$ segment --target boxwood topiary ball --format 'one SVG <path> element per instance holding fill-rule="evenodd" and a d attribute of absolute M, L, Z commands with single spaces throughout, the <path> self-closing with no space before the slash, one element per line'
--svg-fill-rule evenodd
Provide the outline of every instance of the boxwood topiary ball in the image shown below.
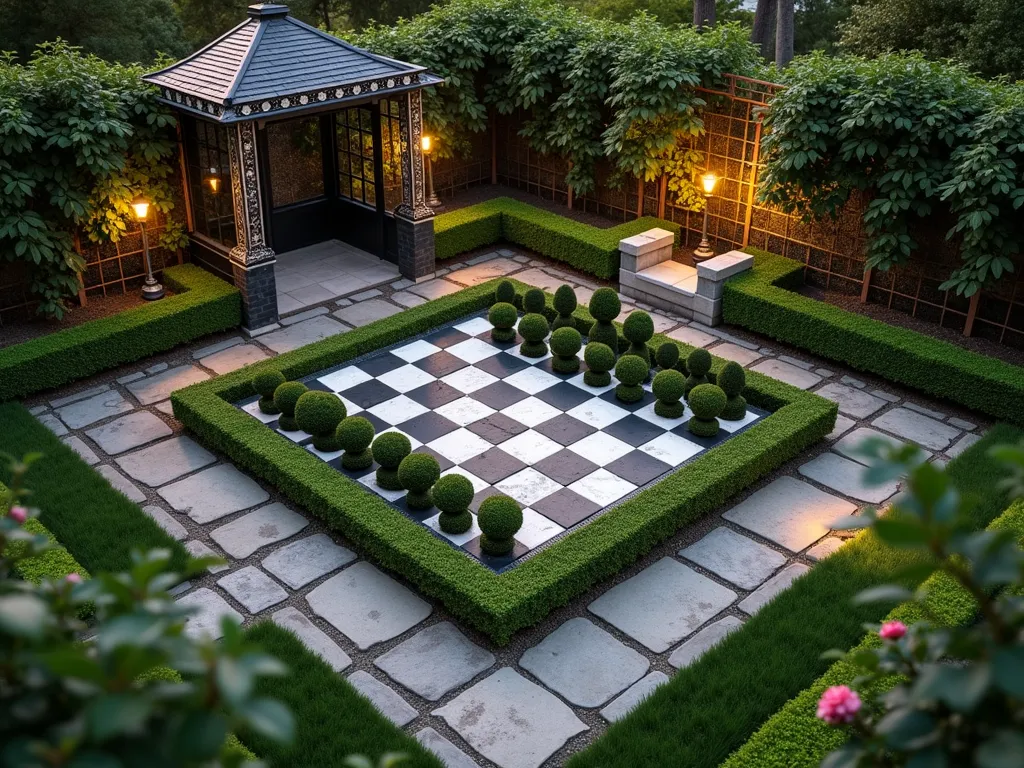
<path fill-rule="evenodd" d="M 441 511 L 438 521 L 439 526 L 445 533 L 456 534 L 464 533 L 472 527 L 472 516 L 468 508 L 474 496 L 474 490 L 471 482 L 465 476 L 457 474 L 451 474 L 442 477 L 436 482 L 431 493 L 434 503 Z"/>
<path fill-rule="evenodd" d="M 402 460 L 411 453 L 411 444 L 407 436 L 398 432 L 386 432 L 377 436 L 373 441 L 371 451 L 373 460 L 380 465 L 376 473 L 376 478 L 378 486 L 386 490 L 404 490 L 398 478 L 397 470 Z"/>
<path fill-rule="evenodd" d="M 495 290 L 495 301 L 502 303 L 515 304 L 516 292 L 514 285 L 508 280 L 502 280 L 497 286 Z"/>
<path fill-rule="evenodd" d="M 337 427 L 337 439 L 339 447 L 346 452 L 342 455 L 342 467 L 351 470 L 369 469 L 373 462 L 373 456 L 369 448 L 373 441 L 375 431 L 373 425 L 366 418 L 359 416 L 345 418 Z"/>
<path fill-rule="evenodd" d="M 406 498 L 408 504 L 412 509 L 425 510 L 433 507 L 433 501 L 430 490 L 440 477 L 440 467 L 436 459 L 428 454 L 419 454 L 413 453 L 403 458 L 398 468 L 398 477 L 401 484 L 408 492 Z"/>
<path fill-rule="evenodd" d="M 522 526 L 523 520 L 522 512 L 517 502 L 508 496 L 497 495 L 486 498 L 481 504 L 478 515 L 478 524 L 482 532 L 480 543 L 481 549 L 488 554 L 498 556 L 507 555 L 513 551 L 515 542 L 513 538 Z"/>
<path fill-rule="evenodd" d="M 523 308 L 526 313 L 533 313 L 542 314 L 546 303 L 544 294 L 542 290 L 538 288 L 531 288 L 524 294 L 523 303 Z"/>
<path fill-rule="evenodd" d="M 594 319 L 602 323 L 610 323 L 621 313 L 621 302 L 615 290 L 608 287 L 603 287 L 596 290 L 592 296 L 589 303 L 589 310 Z"/>
<path fill-rule="evenodd" d="M 518 312 L 512 303 L 498 302 L 491 307 L 488 314 L 488 319 L 494 327 L 491 332 L 492 340 L 499 342 L 510 342 L 515 340 L 516 334 L 514 327 L 518 318 Z"/>
<path fill-rule="evenodd" d="M 294 410 L 294 416 L 296 423 L 300 429 L 314 436 L 314 446 L 319 450 L 327 452 L 339 450 L 335 436 L 338 425 L 347 415 L 346 407 L 339 397 L 329 392 L 316 390 L 306 392 L 299 397 Z"/>
<path fill-rule="evenodd" d="M 623 336 L 634 345 L 639 345 L 644 344 L 651 339 L 654 333 L 654 326 L 652 318 L 648 313 L 641 310 L 635 310 L 628 315 L 623 325 Z"/>
<path fill-rule="evenodd" d="M 548 331 L 548 324 L 546 319 L 543 315 L 532 313 L 524 316 L 519 323 L 519 334 L 525 339 L 519 351 L 526 357 L 542 357 L 549 351 L 544 341 Z"/>
<path fill-rule="evenodd" d="M 690 375 L 699 377 L 706 376 L 710 370 L 712 363 L 712 358 L 709 352 L 701 347 L 692 351 L 687 358 L 687 369 Z"/>
<path fill-rule="evenodd" d="M 582 338 L 578 331 L 571 327 L 563 327 L 553 331 L 550 342 L 551 349 L 555 356 L 552 365 L 553 369 L 560 373 L 573 373 L 579 370 L 580 364 L 577 356 L 582 346 Z"/>
<path fill-rule="evenodd" d="M 609 372 L 614 368 L 616 360 L 614 352 L 606 345 L 599 342 L 589 342 L 584 351 L 584 359 L 589 369 L 584 375 L 584 383 L 590 386 L 598 387 L 607 386 L 611 383 L 611 376 Z"/>
<path fill-rule="evenodd" d="M 640 385 L 646 378 L 649 372 L 649 364 L 640 357 L 633 355 L 622 355 L 615 367 L 615 374 L 620 383 L 616 388 L 616 397 L 623 402 L 632 403 L 641 400 L 643 396 L 643 390 Z"/>
<path fill-rule="evenodd" d="M 279 385 L 274 394 L 274 403 L 281 415 L 278 421 L 279 428 L 285 431 L 294 431 L 299 428 L 294 419 L 294 410 L 298 400 L 308 389 L 305 384 L 298 382 L 286 382 Z"/>
<path fill-rule="evenodd" d="M 741 365 L 734 361 L 729 361 L 723 367 L 717 376 L 716 384 L 725 392 L 727 397 L 734 397 L 740 395 L 745 387 L 745 372 Z"/>
<path fill-rule="evenodd" d="M 680 355 L 678 346 L 672 342 L 664 342 L 658 348 L 656 354 L 656 363 L 664 370 L 674 369 L 678 363 Z"/>
<path fill-rule="evenodd" d="M 716 418 L 725 407 L 727 400 L 725 393 L 718 386 L 711 384 L 703 384 L 696 387 L 690 392 L 689 405 L 695 416 L 701 419 L 709 419 Z"/>
<path fill-rule="evenodd" d="M 271 415 L 281 413 L 274 402 L 274 395 L 278 386 L 285 383 L 286 379 L 280 371 L 271 370 L 262 372 L 253 377 L 252 382 L 253 390 L 260 396 L 259 407 L 262 412 Z"/>
<path fill-rule="evenodd" d="M 571 286 L 563 284 L 556 291 L 554 297 L 554 307 L 558 314 L 552 325 L 555 330 L 564 327 L 571 327 L 575 328 L 575 321 L 572 315 L 578 305 L 577 298 Z"/>
<path fill-rule="evenodd" d="M 685 410 L 684 404 L 680 401 L 684 394 L 685 388 L 685 378 L 679 371 L 668 369 L 659 372 L 654 378 L 652 384 L 653 392 L 658 399 L 655 404 L 655 411 L 657 415 L 667 418 L 678 418 L 682 416 Z"/>

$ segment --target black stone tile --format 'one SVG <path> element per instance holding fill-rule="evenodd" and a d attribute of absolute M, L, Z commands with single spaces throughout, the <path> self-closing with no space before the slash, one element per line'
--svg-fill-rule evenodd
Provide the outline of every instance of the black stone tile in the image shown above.
<path fill-rule="evenodd" d="M 459 465 L 459 469 L 464 469 L 492 485 L 527 467 L 525 463 L 497 448 L 493 448 Z"/>
<path fill-rule="evenodd" d="M 406 503 L 406 496 L 403 496 L 391 503 L 409 517 L 421 523 L 423 523 L 430 518 L 437 514 L 439 510 L 433 506 L 426 510 L 413 509 Z"/>
<path fill-rule="evenodd" d="M 412 451 L 413 453 L 424 454 L 432 456 L 438 461 L 440 468 L 442 472 L 452 468 L 456 465 L 445 457 L 432 449 L 424 445 L 417 448 Z"/>
<path fill-rule="evenodd" d="M 471 398 L 499 411 L 529 397 L 529 394 L 503 381 L 498 381 L 467 395 Z"/>
<path fill-rule="evenodd" d="M 679 426 L 670 431 L 673 433 L 682 437 L 707 449 L 715 446 L 732 436 L 730 433 L 720 428 L 717 434 L 712 437 L 706 437 L 698 436 L 689 431 L 688 426 L 688 420 L 683 420 Z"/>
<path fill-rule="evenodd" d="M 642 398 L 638 401 L 634 403 L 627 403 L 620 400 L 616 397 L 614 388 L 598 396 L 600 398 L 631 412 L 634 412 L 643 408 L 648 405 L 652 404 L 656 399 L 652 393 L 645 390 Z M 613 383 L 616 383 L 614 377 L 613 375 Z"/>
<path fill-rule="evenodd" d="M 568 485 L 597 470 L 599 466 L 568 449 L 563 449 L 533 465 L 536 470 L 562 485 Z"/>
<path fill-rule="evenodd" d="M 468 426 L 467 429 L 491 443 L 497 445 L 527 430 L 525 425 L 501 413 L 495 413 Z"/>
<path fill-rule="evenodd" d="M 570 445 L 596 432 L 596 428 L 564 413 L 534 427 L 535 431 L 564 446 Z"/>
<path fill-rule="evenodd" d="M 481 561 L 481 563 L 496 571 L 500 571 L 512 564 L 517 559 L 528 553 L 531 550 L 518 541 L 515 541 L 513 551 L 508 555 L 500 557 L 496 557 L 482 552 L 480 545 L 480 537 L 477 537 L 472 540 L 463 546 L 464 550 Z"/>
<path fill-rule="evenodd" d="M 547 517 L 566 529 L 589 517 L 601 509 L 599 505 L 567 488 L 563 488 L 549 496 L 531 505 L 531 508 Z"/>
<path fill-rule="evenodd" d="M 374 428 L 375 434 L 378 434 L 392 427 L 393 425 L 381 418 L 368 412 L 364 411 L 352 415 L 362 417 L 370 421 Z"/>
<path fill-rule="evenodd" d="M 512 374 L 531 366 L 530 364 L 512 355 L 503 353 L 499 353 L 479 362 L 474 366 L 500 379 L 506 378 Z"/>
<path fill-rule="evenodd" d="M 428 356 L 417 361 L 413 365 L 439 378 L 468 366 L 467 362 L 445 351 L 441 351 Z"/>
<path fill-rule="evenodd" d="M 370 375 L 376 377 L 407 364 L 406 361 L 389 352 L 386 352 L 363 361 L 357 364 L 356 366 Z"/>
<path fill-rule="evenodd" d="M 427 408 L 434 409 L 465 396 L 462 392 L 442 381 L 435 381 L 407 392 L 406 396 Z"/>
<path fill-rule="evenodd" d="M 473 337 L 452 327 L 448 327 L 435 332 L 425 337 L 424 340 L 442 349 L 447 348 Z"/>
<path fill-rule="evenodd" d="M 341 462 L 341 456 L 328 462 L 329 465 L 350 479 L 357 480 L 375 471 L 380 466 L 373 462 L 370 467 L 358 470 L 351 470 L 344 467 Z M 366 486 L 359 487 L 366 489 Z"/>
<path fill-rule="evenodd" d="M 633 451 L 605 466 L 608 471 L 638 486 L 643 486 L 673 469 L 670 465 L 642 451 Z"/>
<path fill-rule="evenodd" d="M 512 341 L 506 341 L 504 342 L 495 340 L 490 331 L 486 331 L 483 333 L 478 335 L 479 338 L 494 346 L 503 350 L 508 350 L 518 348 L 523 342 L 523 338 L 517 333 Z"/>
<path fill-rule="evenodd" d="M 563 381 L 536 394 L 535 397 L 562 411 L 567 411 L 592 398 L 593 393 Z"/>
<path fill-rule="evenodd" d="M 430 411 L 406 421 L 400 425 L 401 431 L 425 444 L 456 430 L 460 427 L 450 420 L 434 412 Z"/>
<path fill-rule="evenodd" d="M 319 381 L 316 377 L 311 377 L 307 380 L 302 380 L 309 390 L 314 391 L 320 391 L 333 392 L 333 390 L 328 386 Z"/>
<path fill-rule="evenodd" d="M 362 408 L 367 409 L 398 396 L 400 393 L 375 379 L 364 382 L 339 393 L 348 400 Z"/>
<path fill-rule="evenodd" d="M 579 369 L 573 372 L 565 373 L 555 370 L 553 366 L 554 358 L 549 358 L 538 363 L 537 367 L 562 379 L 567 379 L 572 378 L 588 370 L 588 367 L 582 357 L 582 349 L 578 356 L 580 363 Z"/>
<path fill-rule="evenodd" d="M 634 415 L 630 415 L 606 427 L 604 432 L 635 447 L 641 446 L 663 434 L 666 430 Z"/>
<path fill-rule="evenodd" d="M 479 510 L 480 504 L 487 498 L 501 493 L 498 489 L 492 486 L 489 486 L 475 494 L 470 504 L 470 510 L 476 514 Z"/>

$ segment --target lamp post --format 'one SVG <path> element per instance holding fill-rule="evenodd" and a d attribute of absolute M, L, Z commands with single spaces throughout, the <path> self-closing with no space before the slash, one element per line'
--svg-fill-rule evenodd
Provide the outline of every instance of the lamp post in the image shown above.
<path fill-rule="evenodd" d="M 432 138 L 428 135 L 421 135 L 421 148 L 426 160 L 428 187 L 427 205 L 432 209 L 437 210 L 441 208 L 443 204 L 436 194 L 434 189 L 431 154 L 432 150 Z"/>
<path fill-rule="evenodd" d="M 149 202 L 140 195 L 133 200 L 131 205 L 140 224 L 142 236 L 144 256 L 147 276 L 142 288 L 142 296 L 144 300 L 153 301 L 164 297 L 164 287 L 154 279 L 152 270 L 146 226 L 146 220 L 148 216 Z"/>
<path fill-rule="evenodd" d="M 715 254 L 709 243 L 708 236 L 709 206 L 711 197 L 718 180 L 717 176 L 710 172 L 705 174 L 701 177 L 702 185 L 704 190 L 706 201 L 703 220 L 702 237 L 700 242 L 697 248 L 694 252 L 694 262 L 699 263 L 712 258 Z"/>

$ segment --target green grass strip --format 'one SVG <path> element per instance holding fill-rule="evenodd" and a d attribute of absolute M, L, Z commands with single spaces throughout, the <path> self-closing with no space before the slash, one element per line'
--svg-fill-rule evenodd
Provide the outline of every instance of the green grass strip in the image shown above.
<path fill-rule="evenodd" d="M 176 295 L 44 336 L 0 350 L 0 402 L 65 384 L 154 354 L 212 333 L 236 327 L 241 323 L 241 300 L 239 291 L 228 283 L 195 265 L 188 264 L 166 268 L 163 273 L 163 281 Z"/>
<path fill-rule="evenodd" d="M 830 686 L 851 683 L 860 672 L 853 663 L 844 659 L 834 663 L 814 684 L 789 701 L 774 715 L 738 750 L 722 764 L 722 768 L 815 768 L 832 751 L 842 746 L 849 736 L 846 730 L 829 726 L 816 717 L 816 705 L 823 692 Z M 962 586 L 946 573 L 936 572 L 922 586 L 926 591 L 924 603 L 910 602 L 895 607 L 884 620 L 899 620 L 909 625 L 927 618 L 934 623 L 948 627 L 965 625 L 973 620 L 977 611 L 977 602 Z M 993 529 L 1014 531 L 1024 546 L 1024 499 L 1013 504 L 988 527 Z M 854 650 L 880 647 L 881 640 L 876 633 L 866 635 Z M 875 693 L 881 693 L 895 681 L 891 680 L 889 685 L 879 686 Z"/>
<path fill-rule="evenodd" d="M 598 277 L 608 279 L 617 277 L 619 270 L 619 240 L 657 227 L 673 232 L 679 239 L 680 225 L 648 215 L 610 228 L 595 227 L 508 197 L 499 197 L 471 206 L 439 215 L 435 219 L 435 252 L 438 259 L 446 259 L 474 249 L 502 241 L 514 243 Z"/>
<path fill-rule="evenodd" d="M 23 528 L 32 534 L 45 536 L 54 547 L 35 557 L 20 561 L 15 566 L 16 573 L 22 579 L 38 585 L 46 578 L 61 579 L 73 572 L 86 579 L 91 576 L 58 541 L 54 535 L 36 518 L 32 518 L 23 523 Z M 0 515 L 6 514 L 10 507 L 9 489 L 0 483 Z M 6 554 L 14 556 L 13 543 Z"/>
<path fill-rule="evenodd" d="M 755 257 L 753 269 L 729 279 L 724 285 L 723 314 L 726 323 L 739 326 L 806 350 L 815 354 L 1013 423 L 1024 424 L 1024 368 L 982 355 L 914 331 L 894 326 L 796 293 L 803 283 L 803 264 L 759 249 L 747 248 Z"/>
<path fill-rule="evenodd" d="M 917 560 L 912 554 L 887 547 L 867 531 L 825 559 L 698 660 L 682 670 L 584 752 L 577 754 L 566 764 L 571 767 L 630 768 L 640 765 L 683 765 L 694 768 L 718 766 L 766 720 L 827 670 L 829 663 L 819 656 L 830 648 L 849 648 L 863 637 L 863 623 L 879 621 L 889 610 L 879 605 L 854 606 L 851 599 L 864 588 L 893 581 L 915 589 L 921 579 L 902 573 Z M 1007 495 L 996 487 L 1006 471 L 986 453 L 993 445 L 1021 440 L 1024 431 L 1002 424 L 948 465 L 960 492 L 980 499 L 971 516 L 977 529 L 986 526 L 1007 507 Z"/>
<path fill-rule="evenodd" d="M 171 550 L 173 568 L 184 569 L 188 554 L 182 545 L 172 538 L 135 504 L 118 491 L 18 403 L 0 403 L 0 452 L 19 458 L 31 453 L 41 453 L 43 457 L 30 467 L 25 479 L 26 487 L 31 490 L 30 503 L 41 510 L 40 521 L 82 566 L 94 574 L 104 571 L 125 571 L 131 569 L 131 551 L 162 548 Z M 11 482 L 7 466 L 0 466 L 0 482 Z"/>
<path fill-rule="evenodd" d="M 256 690 L 258 695 L 274 697 L 290 708 L 296 722 L 296 737 L 291 745 L 282 745 L 246 730 L 240 734 L 241 740 L 275 768 L 310 768 L 314 766 L 341 766 L 347 756 L 359 753 L 375 760 L 387 752 L 402 752 L 409 758 L 401 764 L 403 768 L 442 768 L 441 761 L 381 714 L 373 705 L 321 659 L 309 651 L 293 633 L 270 623 L 260 623 L 246 631 L 246 640 L 288 665 L 288 676 L 259 679 Z"/>

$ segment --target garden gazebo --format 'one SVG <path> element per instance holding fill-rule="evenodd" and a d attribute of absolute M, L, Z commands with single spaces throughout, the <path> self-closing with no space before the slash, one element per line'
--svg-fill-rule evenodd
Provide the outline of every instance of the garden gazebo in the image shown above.
<path fill-rule="evenodd" d="M 443 81 L 421 67 L 370 53 L 294 19 L 285 4 L 250 5 L 247 20 L 191 56 L 143 78 L 160 89 L 160 99 L 179 113 L 189 226 L 194 257 L 216 270 L 230 274 L 243 293 L 246 326 L 253 329 L 276 321 L 278 312 L 274 266 L 276 254 L 333 239 L 397 264 L 403 276 L 418 280 L 434 272 L 433 213 L 425 201 L 421 89 Z"/>

